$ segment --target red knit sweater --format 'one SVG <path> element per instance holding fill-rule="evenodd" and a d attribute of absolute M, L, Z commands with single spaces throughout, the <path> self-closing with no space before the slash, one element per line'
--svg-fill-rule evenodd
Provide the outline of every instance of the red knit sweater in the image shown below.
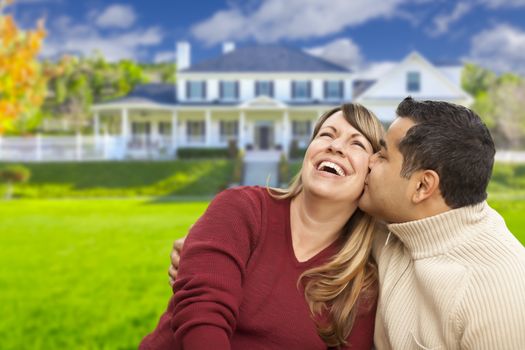
<path fill-rule="evenodd" d="M 302 290 L 297 284 L 299 277 L 305 270 L 323 263 L 338 251 L 338 243 L 333 244 L 306 262 L 298 262 L 293 251 L 290 228 L 290 200 L 278 200 L 271 198 L 264 187 L 240 187 L 222 192 L 212 202 L 205 213 L 191 229 L 182 252 L 178 276 L 173 288 L 174 294 L 156 329 L 142 341 L 140 349 L 251 349 L 326 349 L 327 347 L 318 335 Z M 375 311 L 375 304 L 360 311 L 348 340 L 351 349 L 368 349 L 372 348 Z"/>

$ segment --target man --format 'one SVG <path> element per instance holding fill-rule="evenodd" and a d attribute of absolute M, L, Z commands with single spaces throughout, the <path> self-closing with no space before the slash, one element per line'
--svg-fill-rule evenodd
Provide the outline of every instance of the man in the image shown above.
<path fill-rule="evenodd" d="M 492 170 L 495 150 L 490 134 L 477 115 L 467 108 L 443 102 L 429 101 L 418 102 L 408 97 L 398 106 L 396 119 L 389 128 L 380 151 L 370 159 L 370 171 L 360 203 L 360 208 L 388 223 L 388 235 L 378 235 L 373 249 L 379 269 L 380 293 L 376 320 L 375 345 L 379 349 L 525 349 L 525 249 L 508 230 L 503 219 L 485 203 L 486 191 Z"/>
<path fill-rule="evenodd" d="M 506 228 L 504 220 L 485 203 L 486 191 L 493 165 L 495 150 L 491 136 L 477 115 L 467 108 L 444 102 L 428 101 L 418 102 L 409 97 L 402 101 L 396 112 L 398 116 L 386 134 L 381 151 L 370 159 L 370 171 L 360 203 L 361 209 L 387 222 L 388 234 L 378 234 L 374 246 L 374 255 L 378 263 L 380 291 L 376 320 L 375 345 L 379 349 L 525 349 L 525 249 Z M 179 255 L 174 251 L 174 265 L 169 270 L 174 279 Z"/>

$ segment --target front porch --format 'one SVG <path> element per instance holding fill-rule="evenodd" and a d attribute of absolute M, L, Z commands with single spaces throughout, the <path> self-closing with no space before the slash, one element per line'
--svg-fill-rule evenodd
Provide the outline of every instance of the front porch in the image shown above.
<path fill-rule="evenodd" d="M 240 151 L 253 151 L 278 150 L 288 156 L 292 143 L 301 148 L 306 147 L 318 116 L 324 111 L 317 108 L 287 106 L 279 102 L 270 99 L 263 101 L 259 100 L 235 106 L 183 106 L 134 105 L 128 104 L 95 106 L 93 119 L 95 143 L 103 144 L 104 138 L 119 137 L 120 150 L 112 151 L 118 159 L 165 159 L 176 158 L 179 149 L 188 148 L 227 148 L 232 141 Z"/>

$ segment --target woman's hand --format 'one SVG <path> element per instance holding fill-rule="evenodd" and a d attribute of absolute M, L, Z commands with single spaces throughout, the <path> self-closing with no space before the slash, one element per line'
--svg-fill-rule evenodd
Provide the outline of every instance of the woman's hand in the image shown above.
<path fill-rule="evenodd" d="M 168 270 L 169 278 L 169 283 L 172 288 L 174 284 L 177 276 L 180 259 L 180 255 L 185 241 L 185 237 L 179 239 L 174 241 L 172 250 L 170 256 L 171 264 Z"/>

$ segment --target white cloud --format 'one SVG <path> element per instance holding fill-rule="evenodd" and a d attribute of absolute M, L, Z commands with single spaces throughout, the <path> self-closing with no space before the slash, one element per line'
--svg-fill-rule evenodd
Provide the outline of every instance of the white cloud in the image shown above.
<path fill-rule="evenodd" d="M 456 22 L 460 19 L 472 9 L 472 5 L 468 3 L 464 2 L 458 2 L 451 14 L 442 14 L 435 17 L 433 21 L 434 27 L 428 33 L 433 36 L 437 36 L 448 32 L 449 27 L 452 23 Z"/>
<path fill-rule="evenodd" d="M 131 6 L 118 4 L 114 4 L 109 6 L 96 18 L 95 22 L 99 27 L 106 28 L 128 28 L 134 24 L 136 19 L 136 15 L 134 10 Z"/>
<path fill-rule="evenodd" d="M 326 45 L 309 48 L 306 48 L 305 51 L 311 54 L 348 68 L 357 68 L 362 64 L 363 60 L 360 48 L 350 39 L 345 39 L 341 38 L 330 42 Z"/>
<path fill-rule="evenodd" d="M 466 59 L 490 68 L 499 72 L 510 71 L 520 74 L 525 75 L 525 31 L 507 24 L 500 24 L 477 34 L 471 39 L 471 45 L 469 55 Z"/>
<path fill-rule="evenodd" d="M 152 27 L 123 32 L 121 31 L 102 34 L 98 28 L 89 25 L 85 23 L 79 23 L 66 16 L 57 18 L 53 21 L 51 30 L 52 32 L 45 40 L 43 48 L 43 57 L 55 57 L 64 53 L 76 54 L 87 56 L 92 54 L 97 51 L 101 52 L 108 61 L 117 61 L 123 59 L 131 59 L 140 60 L 144 53 L 143 48 L 158 45 L 163 39 L 163 33 L 159 27 Z"/>
<path fill-rule="evenodd" d="M 334 0 L 330 1 L 322 0 L 286 0 L 263 0 L 260 6 L 253 11 L 243 11 L 238 7 L 234 6 L 227 10 L 222 10 L 217 12 L 209 18 L 195 25 L 190 29 L 193 35 L 207 45 L 211 45 L 230 40 L 254 39 L 260 42 L 274 42 L 285 39 L 294 40 L 321 37 L 339 32 L 348 26 L 355 26 L 377 18 L 390 18 L 396 16 L 398 8 L 405 0 Z"/>
<path fill-rule="evenodd" d="M 176 56 L 174 49 L 173 51 L 165 51 L 157 52 L 154 57 L 154 62 L 157 63 L 161 63 L 168 62 L 170 63 L 175 62 Z"/>

